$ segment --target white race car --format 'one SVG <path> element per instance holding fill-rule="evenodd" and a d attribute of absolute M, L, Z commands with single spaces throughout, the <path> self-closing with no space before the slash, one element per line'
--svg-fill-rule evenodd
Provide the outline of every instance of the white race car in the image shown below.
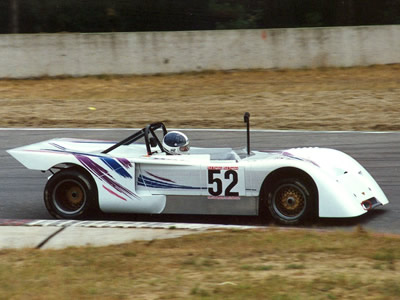
<path fill-rule="evenodd" d="M 52 216 L 59 218 L 86 218 L 94 211 L 100 210 L 106 213 L 186 214 L 229 215 L 263 215 L 282 224 L 296 224 L 319 217 L 326 218 L 343 218 L 359 216 L 378 206 L 387 204 L 388 200 L 381 189 L 365 168 L 347 154 L 336 150 L 323 148 L 297 148 L 275 151 L 250 151 L 249 114 L 245 113 L 247 127 L 247 149 L 235 150 L 228 148 L 192 148 L 184 154 L 174 156 L 164 143 L 168 132 L 163 123 L 152 123 L 120 142 L 73 139 L 68 138 L 54 139 L 9 150 L 11 155 L 29 169 L 52 172 L 44 191 L 45 205 Z"/>

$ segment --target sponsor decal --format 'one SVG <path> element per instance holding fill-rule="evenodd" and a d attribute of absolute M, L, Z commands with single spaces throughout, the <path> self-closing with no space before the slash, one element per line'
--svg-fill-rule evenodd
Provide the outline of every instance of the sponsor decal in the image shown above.
<path fill-rule="evenodd" d="M 225 167 L 217 166 L 208 166 L 208 170 L 237 170 L 240 168 L 236 166 L 223 166 Z"/>
<path fill-rule="evenodd" d="M 208 196 L 207 199 L 214 200 L 240 200 L 240 197 L 238 196 Z"/>

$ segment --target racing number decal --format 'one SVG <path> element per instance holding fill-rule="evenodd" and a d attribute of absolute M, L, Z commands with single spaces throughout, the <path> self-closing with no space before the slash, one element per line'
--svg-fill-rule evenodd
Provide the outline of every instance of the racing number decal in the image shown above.
<path fill-rule="evenodd" d="M 218 196 L 221 195 L 222 191 L 222 180 L 219 178 L 215 178 L 216 173 L 217 174 L 220 174 L 220 170 L 208 169 L 208 184 L 211 184 L 216 183 L 216 186 L 214 191 L 214 186 L 209 188 L 208 189 L 209 194 L 214 196 Z"/>
<path fill-rule="evenodd" d="M 225 195 L 228 196 L 239 196 L 239 193 L 237 192 L 232 192 L 231 190 L 237 185 L 238 181 L 238 175 L 236 171 L 232 170 L 229 170 L 225 172 L 225 179 L 230 179 L 232 176 L 232 181 L 228 186 L 225 191 Z"/>
<path fill-rule="evenodd" d="M 208 183 L 211 184 L 216 183 L 216 188 L 212 187 L 208 188 L 208 191 L 210 195 L 215 196 L 219 196 L 222 194 L 223 190 L 223 182 L 220 177 L 215 177 L 221 174 L 221 170 L 209 169 L 208 172 Z M 224 195 L 227 196 L 239 196 L 239 192 L 232 192 L 232 189 L 237 185 L 238 181 L 238 175 L 236 171 L 232 170 L 229 170 L 225 172 L 224 179 L 229 180 L 227 181 L 231 180 L 231 183 L 226 187 Z"/>
<path fill-rule="evenodd" d="M 209 198 L 214 199 L 239 199 L 239 192 L 241 189 L 241 185 L 239 179 L 241 173 L 238 167 L 222 167 L 208 166 L 208 190 Z"/>

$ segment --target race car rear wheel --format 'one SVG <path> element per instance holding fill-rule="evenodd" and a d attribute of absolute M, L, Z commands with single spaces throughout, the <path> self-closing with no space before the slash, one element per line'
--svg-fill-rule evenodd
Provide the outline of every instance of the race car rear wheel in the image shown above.
<path fill-rule="evenodd" d="M 311 184 L 306 180 L 302 178 L 285 178 L 273 182 L 268 191 L 267 196 L 267 205 L 271 216 L 280 224 L 293 225 L 301 223 L 307 220 L 314 220 L 315 206 L 316 199 L 314 190 Z"/>
<path fill-rule="evenodd" d="M 44 192 L 44 200 L 46 207 L 51 215 L 57 218 L 77 219 L 86 217 L 95 210 L 97 209 L 97 190 L 94 182 L 90 175 L 82 171 L 75 169 L 67 169 L 60 171 L 51 177 L 47 183 Z"/>

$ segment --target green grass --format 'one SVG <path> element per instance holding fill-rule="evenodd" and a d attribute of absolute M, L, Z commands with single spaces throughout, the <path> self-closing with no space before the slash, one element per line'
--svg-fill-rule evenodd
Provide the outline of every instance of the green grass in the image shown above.
<path fill-rule="evenodd" d="M 186 236 L 178 239 L 160 240 L 102 247 L 69 248 L 62 250 L 40 250 L 32 249 L 0 251 L 0 299 L 206 299 L 396 299 L 400 298 L 399 264 L 400 254 L 400 238 L 377 235 L 358 230 L 352 233 L 333 232 L 325 233 L 314 231 L 286 231 L 272 228 L 264 230 L 210 232 Z"/>

